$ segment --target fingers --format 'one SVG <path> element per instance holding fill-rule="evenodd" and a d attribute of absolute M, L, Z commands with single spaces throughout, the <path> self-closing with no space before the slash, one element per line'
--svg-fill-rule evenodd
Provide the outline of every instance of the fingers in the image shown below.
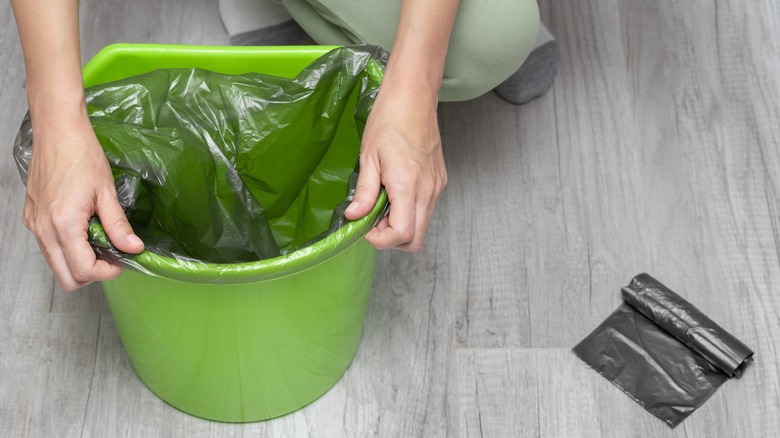
<path fill-rule="evenodd" d="M 50 266 L 63 290 L 67 292 L 73 291 L 87 284 L 88 283 L 76 281 L 71 274 L 63 253 L 61 249 L 58 245 L 48 245 L 43 242 L 50 242 L 51 240 L 48 236 L 42 239 L 36 237 L 37 242 L 49 266 Z"/>
<path fill-rule="evenodd" d="M 80 228 L 75 223 L 69 228 L 75 232 L 64 232 L 60 234 L 59 243 L 70 274 L 77 284 L 75 288 L 80 287 L 92 281 L 106 281 L 116 278 L 122 271 L 121 267 L 112 265 L 105 261 L 96 259 L 94 251 L 87 241 L 87 236 L 86 229 L 89 223 L 85 220 Z M 65 284 L 61 282 L 65 290 L 68 290 Z"/>
<path fill-rule="evenodd" d="M 368 234 L 366 238 L 372 245 L 379 249 L 387 249 L 407 244 L 414 241 L 416 235 L 417 215 L 417 199 L 414 191 L 403 189 L 399 190 L 399 194 L 390 192 L 398 187 L 391 186 L 387 189 L 391 205 L 390 214 L 387 218 L 382 220 L 379 225 Z"/>
<path fill-rule="evenodd" d="M 385 183 L 391 206 L 389 217 L 383 218 L 377 225 L 365 238 L 378 249 L 396 248 L 407 252 L 418 252 L 422 249 L 428 225 L 434 211 L 437 199 L 446 184 L 446 173 L 440 181 L 434 177 L 434 182 L 422 182 L 410 185 L 403 183 Z M 407 181 L 415 181 L 415 178 L 408 178 Z"/>
<path fill-rule="evenodd" d="M 424 241 L 424 237 L 427 231 L 427 227 L 434 210 L 435 204 L 435 198 L 429 202 L 418 202 L 415 212 L 415 237 L 412 241 L 398 245 L 396 248 L 406 252 L 417 253 L 422 249 Z"/>
<path fill-rule="evenodd" d="M 112 244 L 122 251 L 128 253 L 139 253 L 144 250 L 144 245 L 140 238 L 134 233 L 115 195 L 111 192 L 99 196 L 97 201 L 96 212 Z"/>
<path fill-rule="evenodd" d="M 39 218 L 31 218 L 26 209 L 24 222 L 34 233 L 39 246 L 62 287 L 66 291 L 72 291 L 93 281 L 101 281 L 113 279 L 121 273 L 121 268 L 96 259 L 94 252 L 87 241 L 87 234 L 88 218 L 82 217 L 75 211 L 63 210 L 51 215 L 47 220 Z"/>
<path fill-rule="evenodd" d="M 363 217 L 370 213 L 376 202 L 381 185 L 379 169 L 376 163 L 367 160 L 363 162 L 363 156 L 361 156 L 361 163 L 355 195 L 352 202 L 345 211 L 345 217 L 350 220 L 355 220 Z"/>

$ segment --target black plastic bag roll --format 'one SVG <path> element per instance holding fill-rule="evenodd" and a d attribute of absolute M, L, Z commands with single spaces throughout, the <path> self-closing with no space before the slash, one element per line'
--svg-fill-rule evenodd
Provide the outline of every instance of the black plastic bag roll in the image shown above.
<path fill-rule="evenodd" d="M 630 285 L 622 289 L 622 299 L 660 327 L 707 360 L 730 377 L 739 377 L 754 353 L 746 345 L 722 328 L 687 301 L 647 274 L 641 274 L 633 279 Z"/>
<path fill-rule="evenodd" d="M 753 357 L 753 352 L 743 343 L 714 322 L 698 309 L 649 275 L 640 273 L 622 290 L 623 304 L 589 335 L 572 350 L 577 356 L 650 412 L 674 427 L 697 409 L 730 377 L 739 377 Z"/>

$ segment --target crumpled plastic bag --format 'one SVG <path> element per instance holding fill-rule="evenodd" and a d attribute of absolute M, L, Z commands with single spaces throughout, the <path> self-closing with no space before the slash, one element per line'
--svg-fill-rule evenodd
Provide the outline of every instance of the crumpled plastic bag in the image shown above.
<path fill-rule="evenodd" d="M 312 63 L 296 77 L 291 79 L 252 73 L 227 75 L 199 69 L 163 69 L 86 89 L 87 110 L 95 132 L 111 166 L 119 200 L 135 232 L 145 241 L 146 250 L 182 261 L 182 265 L 196 270 L 200 263 L 237 263 L 267 259 L 294 252 L 335 232 L 345 223 L 344 210 L 354 195 L 360 139 L 381 81 L 388 55 L 381 48 L 369 46 L 335 48 Z M 104 234 L 90 226 L 90 241 L 99 257 L 154 275 L 135 263 L 133 254 L 124 254 L 111 245 Z M 28 113 L 14 143 L 14 155 L 25 184 L 33 149 L 33 129 Z"/>
<path fill-rule="evenodd" d="M 573 349 L 574 353 L 596 371 L 649 411 L 672 427 L 676 426 L 703 404 L 730 377 L 740 377 L 753 357 L 753 351 L 738 339 L 718 325 L 698 309 L 648 274 L 640 274 L 633 278 L 629 285 L 622 289 L 623 304 Z"/>

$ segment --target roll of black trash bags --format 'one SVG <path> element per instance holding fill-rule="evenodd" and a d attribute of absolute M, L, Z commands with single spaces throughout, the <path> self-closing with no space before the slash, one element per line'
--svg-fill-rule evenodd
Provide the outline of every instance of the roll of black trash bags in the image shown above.
<path fill-rule="evenodd" d="M 674 428 L 698 408 L 730 377 L 740 377 L 753 357 L 753 352 L 742 342 L 714 322 L 698 309 L 648 274 L 640 274 L 633 278 L 630 284 L 622 289 L 623 304 L 573 349 L 574 353 L 596 371 L 649 411 Z"/>
<path fill-rule="evenodd" d="M 622 289 L 623 300 L 684 344 L 704 358 L 730 377 L 739 377 L 754 353 L 742 342 L 726 331 L 691 304 L 647 274 L 640 274 L 632 280 L 630 285 Z"/>

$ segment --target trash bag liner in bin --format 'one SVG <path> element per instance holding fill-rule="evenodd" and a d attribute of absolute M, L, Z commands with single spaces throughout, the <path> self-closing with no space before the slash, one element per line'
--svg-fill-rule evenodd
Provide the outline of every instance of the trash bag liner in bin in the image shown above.
<path fill-rule="evenodd" d="M 345 144 L 355 145 L 360 137 L 380 84 L 387 55 L 381 48 L 370 46 L 336 48 L 324 55 L 292 79 L 252 73 L 229 75 L 198 69 L 163 69 L 86 89 L 87 110 L 95 132 L 111 166 L 119 199 L 135 232 L 146 243 L 146 250 L 179 260 L 179 270 L 198 269 L 202 263 L 238 263 L 272 258 L 298 250 L 331 234 L 346 222 L 343 213 L 355 191 L 357 152 L 351 160 L 335 159 L 328 152 Z M 100 227 L 90 226 L 90 241 L 100 258 L 118 262 L 150 275 L 161 275 L 135 262 L 134 255 L 122 253 L 111 245 Z M 15 141 L 14 154 L 21 174 L 25 182 L 33 150 L 33 128 L 28 114 Z M 352 99 L 356 99 L 354 115 L 344 113 Z M 349 123 L 342 123 L 344 118 L 355 118 Z"/>
<path fill-rule="evenodd" d="M 640 273 L 622 291 L 623 304 L 589 335 L 573 349 L 575 354 L 650 412 L 674 427 L 700 406 L 730 377 L 740 377 L 746 366 L 752 359 L 753 353 L 746 345 L 711 320 L 698 309 L 649 275 Z"/>

